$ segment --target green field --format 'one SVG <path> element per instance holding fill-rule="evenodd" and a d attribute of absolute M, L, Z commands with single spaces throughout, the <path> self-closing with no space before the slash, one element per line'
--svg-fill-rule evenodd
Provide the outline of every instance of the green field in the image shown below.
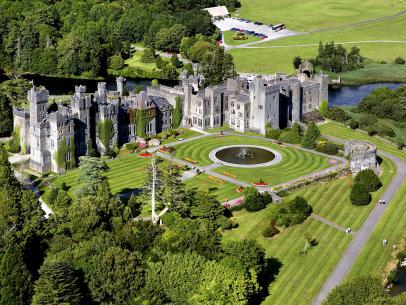
<path fill-rule="evenodd" d="M 318 292 L 349 244 L 351 237 L 316 220 L 309 219 L 303 224 L 294 226 L 285 230 L 280 234 L 270 240 L 262 237 L 261 232 L 269 223 L 269 208 L 255 213 L 249 213 L 245 211 L 238 212 L 234 215 L 239 225 L 237 229 L 225 232 L 225 239 L 237 239 L 252 238 L 256 239 L 265 247 L 267 255 L 276 258 L 282 263 L 282 267 L 276 279 L 270 286 L 270 295 L 262 304 L 282 305 L 289 304 L 299 304 L 308 305 Z M 349 200 L 349 194 L 354 178 L 346 177 L 314 185 L 295 192 L 283 199 L 288 200 L 298 195 L 303 196 L 312 206 L 315 213 L 343 227 L 350 227 L 354 230 L 358 229 L 369 214 L 385 187 L 394 175 L 394 163 L 385 159 L 381 166 L 385 172 L 381 178 L 384 185 L 380 190 L 373 194 L 373 201 L 370 205 L 362 207 L 353 206 Z M 311 249 L 307 256 L 300 256 L 299 253 L 304 246 L 304 233 L 309 234 L 319 242 L 317 246 Z"/>
<path fill-rule="evenodd" d="M 230 51 L 234 58 L 237 70 L 243 72 L 273 73 L 280 72 L 293 73 L 292 59 L 296 56 L 300 56 L 303 58 L 312 58 L 316 57 L 319 41 L 341 43 L 347 48 L 355 46 L 359 47 L 363 56 L 377 62 L 385 61 L 389 63 L 393 63 L 394 59 L 399 56 L 406 57 L 406 20 L 406 16 L 400 16 L 398 17 L 360 24 L 334 29 L 302 34 L 253 45 L 242 49 L 234 49 Z M 401 66 L 388 66 L 384 68 L 385 72 L 385 80 L 401 80 L 406 78 L 405 68 Z M 368 78 L 379 76 L 379 74 L 372 74 L 365 72 L 357 72 L 356 77 L 365 76 L 364 82 L 368 81 Z M 354 75 L 347 75 L 343 74 L 345 81 L 347 76 L 350 80 L 354 81 Z M 395 72 L 398 67 L 400 72 Z M 366 68 L 370 69 L 375 70 L 371 67 Z M 400 74 L 396 79 L 396 74 Z M 318 9 L 316 14 L 319 15 Z"/>
<path fill-rule="evenodd" d="M 222 202 L 243 196 L 236 191 L 237 186 L 233 184 L 227 182 L 210 179 L 208 175 L 204 174 L 200 174 L 190 179 L 185 181 L 184 183 L 188 189 L 193 189 L 195 188 L 199 190 L 208 192 L 209 194 L 214 196 L 221 202 Z"/>
<path fill-rule="evenodd" d="M 141 62 L 141 60 L 143 53 L 142 51 L 136 51 L 132 57 L 126 60 L 125 59 L 125 63 L 128 67 L 133 68 L 138 68 L 148 72 L 158 71 L 159 69 L 157 68 L 155 63 L 145 63 Z M 163 58 L 162 59 L 167 61 L 167 59 Z"/>
<path fill-rule="evenodd" d="M 267 256 L 276 258 L 282 265 L 276 278 L 271 284 L 269 288 L 269 296 L 261 303 L 264 305 L 309 305 L 338 261 L 344 251 L 351 241 L 351 237 L 318 221 L 309 218 L 304 224 L 294 226 L 287 229 L 270 240 L 262 237 L 262 231 L 270 222 L 269 208 L 255 213 L 250 213 L 243 211 L 235 213 L 235 217 L 239 225 L 237 229 L 225 232 L 225 240 L 256 239 L 265 248 Z M 306 256 L 301 256 L 300 252 L 303 248 L 305 244 L 304 233 L 309 234 L 318 241 L 318 245 L 310 250 Z"/>
<path fill-rule="evenodd" d="M 222 34 L 224 34 L 224 41 L 226 45 L 239 45 L 248 43 L 253 42 L 260 41 L 261 39 L 257 37 L 250 35 L 246 35 L 244 36 L 248 39 L 242 40 L 234 40 L 233 37 L 235 36 L 236 32 L 230 31 L 226 31 Z"/>
<path fill-rule="evenodd" d="M 209 157 L 209 153 L 214 149 L 221 146 L 240 144 L 244 144 L 259 145 L 272 148 L 280 152 L 283 158 L 281 162 L 270 167 L 251 169 L 227 167 L 225 165 L 214 170 L 219 173 L 226 172 L 235 175 L 235 179 L 251 183 L 262 179 L 269 184 L 274 185 L 288 181 L 297 178 L 315 171 L 329 167 L 328 159 L 324 157 L 292 148 L 279 146 L 264 140 L 258 139 L 252 139 L 235 136 L 212 136 L 197 140 L 177 146 L 175 156 L 180 159 L 188 158 L 198 162 L 197 166 L 205 166 L 213 163 Z"/>
<path fill-rule="evenodd" d="M 405 197 L 406 191 L 406 182 L 404 182 L 382 217 L 375 229 L 371 237 L 355 262 L 347 278 L 348 279 L 356 277 L 360 274 L 370 274 L 378 276 L 382 276 L 384 270 L 389 260 L 393 258 L 393 244 L 399 246 L 400 241 L 406 239 L 406 201 Z M 388 243 L 387 247 L 383 247 L 382 244 L 383 239 L 387 239 Z"/>
<path fill-rule="evenodd" d="M 182 134 L 175 137 L 171 136 L 166 139 L 167 140 L 161 141 L 162 146 L 163 145 L 164 145 L 178 141 L 180 139 L 185 139 L 201 135 L 202 134 L 196 131 L 185 128 L 181 128 Z"/>
<path fill-rule="evenodd" d="M 341 124 L 334 122 L 329 122 L 319 126 L 320 131 L 325 134 L 344 139 L 356 139 L 368 141 L 377 145 L 379 155 L 379 150 L 385 151 L 405 161 L 406 161 L 406 151 L 397 149 L 397 146 L 391 143 L 384 142 L 378 138 L 369 136 L 365 133 L 361 132 L 357 130 L 353 130 Z"/>
<path fill-rule="evenodd" d="M 394 0 L 378 1 L 380 0 L 342 0 L 338 1 L 330 0 L 315 0 L 311 1 L 291 0 L 282 1 L 266 0 L 241 0 L 241 7 L 234 15 L 256 21 L 275 24 L 280 23 L 285 23 L 289 29 L 300 31 L 306 31 L 324 28 L 335 27 L 395 14 L 406 9 L 406 4 L 404 1 Z"/>

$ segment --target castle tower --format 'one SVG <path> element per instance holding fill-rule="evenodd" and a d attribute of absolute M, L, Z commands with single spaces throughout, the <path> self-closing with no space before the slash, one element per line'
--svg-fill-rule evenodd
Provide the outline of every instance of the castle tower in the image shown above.
<path fill-rule="evenodd" d="M 107 100 L 107 96 L 106 83 L 104 82 L 99 82 L 98 84 L 98 88 L 97 93 L 99 100 L 98 98 L 98 102 L 103 103 L 105 103 Z"/>
<path fill-rule="evenodd" d="M 118 91 L 120 96 L 123 96 L 125 87 L 125 83 L 126 79 L 121 76 L 120 76 L 116 78 L 117 90 Z"/>
<path fill-rule="evenodd" d="M 30 105 L 30 126 L 34 126 L 45 119 L 47 112 L 47 107 L 49 96 L 49 92 L 44 88 L 37 89 L 34 85 L 28 92 L 28 98 Z"/>
<path fill-rule="evenodd" d="M 316 76 L 316 78 L 320 85 L 319 101 L 319 105 L 322 101 L 327 100 L 328 100 L 328 89 L 329 79 L 328 75 L 325 75 L 322 73 Z"/>
<path fill-rule="evenodd" d="M 191 115 L 191 107 L 192 91 L 193 91 L 192 87 L 189 83 L 187 79 L 182 82 L 183 86 L 184 95 L 183 108 L 182 110 L 183 114 L 182 126 L 188 126 L 192 124 L 189 120 Z"/>
<path fill-rule="evenodd" d="M 291 85 L 291 89 L 292 109 L 292 124 L 297 123 L 295 122 L 300 122 L 301 116 L 301 87 L 300 82 L 293 82 Z"/>

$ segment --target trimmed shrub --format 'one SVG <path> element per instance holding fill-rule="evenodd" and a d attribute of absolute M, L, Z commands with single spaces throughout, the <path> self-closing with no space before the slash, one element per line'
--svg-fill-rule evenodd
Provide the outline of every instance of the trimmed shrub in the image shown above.
<path fill-rule="evenodd" d="M 123 68 L 124 66 L 124 61 L 121 55 L 113 55 L 115 56 L 111 56 L 108 60 L 108 68 L 116 70 L 119 70 Z"/>
<path fill-rule="evenodd" d="M 287 227 L 294 224 L 299 224 L 306 220 L 306 219 L 312 212 L 312 208 L 303 197 L 297 196 L 292 200 L 288 202 L 272 206 L 273 209 L 272 214 L 272 218 L 276 220 L 276 224 L 279 226 L 283 226 Z"/>
<path fill-rule="evenodd" d="M 368 205 L 371 201 L 371 195 L 367 190 L 366 186 L 364 184 L 360 183 L 355 183 L 352 188 L 350 195 L 350 199 L 352 204 L 358 206 Z"/>
<path fill-rule="evenodd" d="M 272 202 L 272 196 L 267 193 L 259 193 L 256 188 L 252 187 L 247 187 L 249 188 L 245 188 L 244 193 L 245 198 L 244 201 L 244 207 L 245 207 L 247 211 L 251 212 L 258 211 L 265 208 L 268 204 Z"/>
<path fill-rule="evenodd" d="M 280 141 L 293 144 L 300 144 L 302 140 L 302 132 L 299 124 L 295 123 L 292 127 L 293 128 L 283 130 L 279 138 Z"/>
<path fill-rule="evenodd" d="M 275 226 L 276 222 L 275 220 L 272 220 L 270 224 L 262 231 L 262 235 L 267 238 L 273 237 L 273 236 L 278 234 L 279 233 L 280 233 L 279 229 Z"/>
<path fill-rule="evenodd" d="M 344 122 L 350 119 L 352 117 L 342 109 L 336 106 L 334 106 L 328 110 L 325 116 L 326 118 L 340 122 Z"/>
<path fill-rule="evenodd" d="M 349 127 L 354 130 L 358 128 L 359 126 L 358 120 L 357 122 L 355 119 L 351 119 L 349 123 Z"/>
<path fill-rule="evenodd" d="M 338 153 L 339 149 L 339 148 L 336 144 L 330 143 L 320 143 L 316 146 L 315 150 L 319 152 L 331 155 L 335 155 Z"/>
<path fill-rule="evenodd" d="M 320 132 L 317 126 L 314 122 L 310 122 L 307 127 L 307 128 L 306 132 L 302 140 L 302 145 L 303 147 L 312 149 L 316 147 L 316 141 L 319 136 L 320 136 Z"/>
<path fill-rule="evenodd" d="M 406 61 L 405 60 L 405 59 L 401 57 L 397 57 L 395 60 L 395 64 L 402 65 L 404 65 Z"/>
<path fill-rule="evenodd" d="M 377 134 L 377 131 L 375 126 L 370 126 L 366 128 L 366 130 L 369 136 L 371 136 L 371 137 Z"/>
<path fill-rule="evenodd" d="M 271 127 L 267 127 L 265 135 L 266 138 L 276 139 L 275 140 L 279 139 L 280 135 L 282 134 L 282 130 L 272 129 Z"/>
<path fill-rule="evenodd" d="M 371 169 L 367 169 L 358 173 L 356 177 L 355 178 L 355 184 L 363 184 L 368 192 L 373 192 L 378 190 L 382 185 L 382 184 L 378 176 Z"/>

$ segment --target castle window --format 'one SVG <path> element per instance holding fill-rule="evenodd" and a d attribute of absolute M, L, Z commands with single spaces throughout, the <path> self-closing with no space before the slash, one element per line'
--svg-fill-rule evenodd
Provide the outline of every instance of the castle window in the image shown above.
<path fill-rule="evenodd" d="M 260 109 L 263 109 L 263 106 L 262 105 L 258 105 L 259 110 Z"/>

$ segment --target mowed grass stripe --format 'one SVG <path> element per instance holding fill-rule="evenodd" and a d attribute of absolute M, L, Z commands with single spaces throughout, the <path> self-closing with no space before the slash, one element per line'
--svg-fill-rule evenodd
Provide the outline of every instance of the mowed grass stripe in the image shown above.
<path fill-rule="evenodd" d="M 406 191 L 406 181 L 404 181 L 402 185 L 389 205 L 381 219 L 375 228 L 370 238 L 351 269 L 347 279 L 348 280 L 356 277 L 360 274 L 369 274 L 378 276 L 382 276 L 388 261 L 392 258 L 393 245 L 399 246 L 400 239 L 405 238 L 406 226 L 406 201 L 405 197 Z M 382 240 L 387 238 L 388 244 L 385 248 L 382 245 Z"/>

